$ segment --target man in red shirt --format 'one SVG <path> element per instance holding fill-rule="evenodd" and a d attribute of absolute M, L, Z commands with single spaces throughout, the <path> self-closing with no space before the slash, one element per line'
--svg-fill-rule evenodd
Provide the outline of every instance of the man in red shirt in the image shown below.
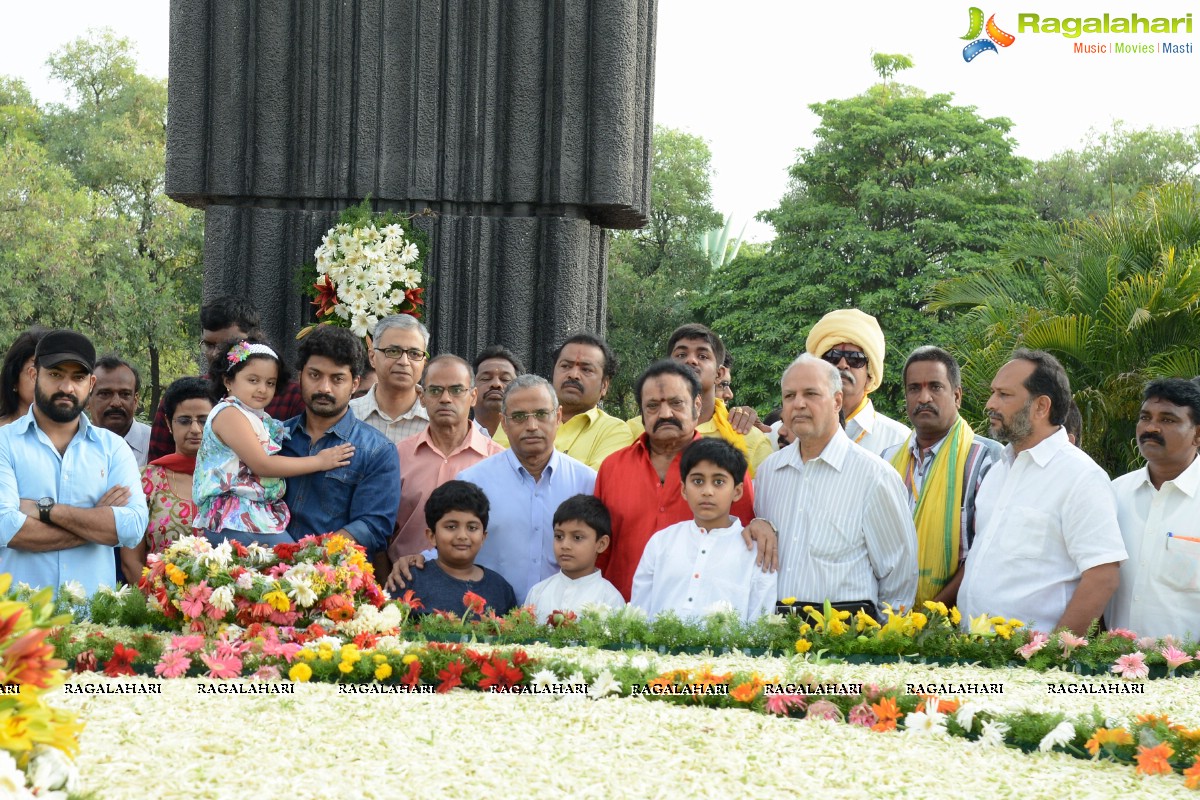
<path fill-rule="evenodd" d="M 257 330 L 260 324 L 259 314 L 241 298 L 226 295 L 217 298 L 201 307 L 200 314 L 202 333 L 200 344 L 200 359 L 206 378 L 209 363 L 224 342 L 236 338 L 246 338 L 254 335 L 262 337 Z M 298 382 L 292 381 L 277 388 L 274 397 L 265 410 L 274 419 L 284 422 L 305 410 Z M 175 442 L 168 428 L 163 406 L 160 400 L 151 428 L 147 460 L 152 461 L 175 452 Z"/>
<path fill-rule="evenodd" d="M 649 366 L 635 384 L 635 394 L 642 412 L 644 431 L 632 444 L 609 455 L 600 466 L 594 492 L 611 513 L 613 528 L 611 547 L 597 559 L 605 577 L 629 600 L 633 576 L 647 542 L 655 532 L 694 516 L 682 494 L 679 466 L 682 449 L 700 437 L 696 430 L 701 408 L 701 386 L 693 371 L 676 360 L 662 360 Z M 733 504 L 732 511 L 747 527 L 744 535 L 748 549 L 758 545 L 758 562 L 766 572 L 777 569 L 777 542 L 773 527 L 761 520 L 753 521 L 753 486 L 747 481 L 742 498 Z"/>

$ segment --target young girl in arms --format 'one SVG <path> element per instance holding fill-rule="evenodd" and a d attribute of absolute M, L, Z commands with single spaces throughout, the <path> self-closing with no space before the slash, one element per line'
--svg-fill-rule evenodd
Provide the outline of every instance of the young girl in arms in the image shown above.
<path fill-rule="evenodd" d="M 266 343 L 253 339 L 228 341 L 219 351 L 210 368 L 214 401 L 224 396 L 208 415 L 194 473 L 193 500 L 198 507 L 193 526 L 215 545 L 226 539 L 270 545 L 292 541 L 286 530 L 291 515 L 283 501 L 286 477 L 330 470 L 349 464 L 355 448 L 349 444 L 328 448 L 313 456 L 295 458 L 275 455 L 281 448 L 283 425 L 263 411 L 275 394 L 276 386 L 288 379 L 286 366 Z"/>

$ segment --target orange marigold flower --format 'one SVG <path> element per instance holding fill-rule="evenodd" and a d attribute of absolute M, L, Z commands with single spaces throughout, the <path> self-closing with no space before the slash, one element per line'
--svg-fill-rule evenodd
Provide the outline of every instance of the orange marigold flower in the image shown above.
<path fill-rule="evenodd" d="M 1190 789 L 1200 789 L 1200 754 L 1197 754 L 1194 764 L 1183 772 L 1185 779 L 1185 786 Z"/>
<path fill-rule="evenodd" d="M 1171 774 L 1173 770 L 1168 760 L 1173 755 L 1175 751 L 1165 742 L 1150 748 L 1140 745 L 1136 756 L 1137 764 L 1136 772 L 1147 775 L 1164 774 Z"/>
<path fill-rule="evenodd" d="M 1102 727 L 1096 729 L 1092 738 L 1087 741 L 1085 745 L 1092 755 L 1096 756 L 1102 747 L 1113 747 L 1134 744 L 1131 734 L 1123 728 L 1107 729 Z"/>
<path fill-rule="evenodd" d="M 1140 714 L 1136 718 L 1138 723 L 1152 726 L 1161 723 L 1169 728 L 1177 727 L 1172 724 L 1166 714 L 1151 714 Z"/>

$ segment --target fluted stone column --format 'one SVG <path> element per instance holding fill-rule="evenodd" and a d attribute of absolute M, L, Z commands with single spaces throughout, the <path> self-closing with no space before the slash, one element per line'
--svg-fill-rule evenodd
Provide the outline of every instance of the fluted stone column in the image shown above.
<path fill-rule="evenodd" d="M 254 300 L 273 338 L 286 347 L 311 314 L 294 277 L 341 210 L 369 195 L 377 210 L 435 213 L 415 220 L 430 240 L 425 262 L 429 323 L 435 351 L 471 356 L 486 344 L 505 343 L 542 373 L 549 369 L 549 349 L 569 330 L 604 328 L 608 228 L 640 228 L 648 215 L 656 0 L 172 0 L 166 192 L 174 199 L 205 210 L 205 298 L 233 291 Z"/>

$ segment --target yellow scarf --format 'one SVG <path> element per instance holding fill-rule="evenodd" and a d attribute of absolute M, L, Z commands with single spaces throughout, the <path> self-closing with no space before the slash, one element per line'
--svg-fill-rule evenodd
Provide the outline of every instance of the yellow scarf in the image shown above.
<path fill-rule="evenodd" d="M 909 486 L 917 502 L 914 518 L 917 533 L 919 575 L 915 606 L 934 598 L 958 568 L 961 544 L 961 520 L 964 489 L 962 475 L 975 434 L 960 416 L 952 427 L 943 444 L 935 455 L 929 473 L 924 480 L 919 495 Z M 911 449 L 912 437 L 916 434 L 911 434 L 890 462 L 908 484 L 915 484 L 915 480 L 907 480 L 908 472 L 913 469 Z"/>
<path fill-rule="evenodd" d="M 748 477 L 754 478 L 754 469 L 750 461 L 749 451 L 744 435 L 738 433 L 732 428 L 726 406 L 722 399 L 718 398 L 715 400 L 712 420 L 721 438 L 733 445 L 747 458 Z"/>

